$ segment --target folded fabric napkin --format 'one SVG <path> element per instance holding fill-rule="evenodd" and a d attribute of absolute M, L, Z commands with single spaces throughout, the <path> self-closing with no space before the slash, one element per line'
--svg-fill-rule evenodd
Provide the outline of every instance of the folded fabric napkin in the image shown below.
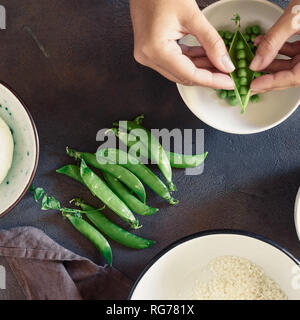
<path fill-rule="evenodd" d="M 93 299 L 114 300 L 126 299 L 132 286 L 132 281 L 126 277 L 120 272 L 112 267 L 102 267 L 95 264 L 91 261 L 72 252 L 64 248 L 55 242 L 40 230 L 32 227 L 21 227 L 8 230 L 0 230 L 0 265 L 5 268 L 6 278 L 6 290 L 0 289 L 0 299 L 56 300 L 72 300 Z"/>

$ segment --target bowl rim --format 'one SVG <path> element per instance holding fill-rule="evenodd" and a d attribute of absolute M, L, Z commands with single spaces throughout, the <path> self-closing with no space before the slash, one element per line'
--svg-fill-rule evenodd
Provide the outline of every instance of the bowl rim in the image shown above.
<path fill-rule="evenodd" d="M 300 189 L 299 187 L 296 197 L 294 212 L 294 219 L 296 232 L 299 240 L 300 240 Z"/>
<path fill-rule="evenodd" d="M 156 255 L 150 261 L 143 270 L 134 283 L 128 296 L 128 300 L 131 300 L 136 288 L 144 276 L 153 265 L 163 256 L 176 247 L 182 244 L 191 240 L 207 236 L 216 235 L 236 235 L 243 236 L 256 239 L 268 244 L 272 246 L 283 253 L 289 258 L 297 265 L 300 266 L 300 261 L 286 249 L 280 245 L 264 236 L 254 233 L 247 231 L 235 229 L 215 229 L 213 230 L 207 230 L 198 232 L 184 237 L 180 239 L 175 241 L 163 249 Z"/>
<path fill-rule="evenodd" d="M 273 128 L 279 125 L 285 121 L 296 111 L 300 104 L 300 96 L 298 100 L 298 101 L 284 117 L 270 125 L 262 127 L 259 129 L 248 130 L 245 132 L 243 132 L 239 130 L 230 130 L 222 129 L 217 126 L 209 121 L 205 121 L 199 118 L 191 109 L 187 104 L 185 101 L 181 92 L 183 85 L 176 83 L 177 88 L 180 95 L 182 99 L 188 108 L 199 120 L 213 128 L 222 132 L 233 134 L 246 135 L 259 133 L 264 132 Z M 278 10 L 282 13 L 285 11 L 278 5 L 272 2 L 265 0 L 251 0 L 252 2 L 256 2 L 265 3 L 265 4 Z M 224 0 L 216 2 L 215 2 L 206 7 L 202 10 L 204 14 L 206 10 L 222 5 L 223 3 L 236 1 L 238 0 Z"/>
<path fill-rule="evenodd" d="M 23 100 L 15 90 L 10 87 L 7 83 L 1 80 L 0 81 L 0 85 L 2 85 L 7 89 L 18 99 L 28 116 L 33 130 L 36 148 L 36 153 L 34 167 L 31 174 L 29 181 L 20 195 L 6 210 L 1 213 L 0 214 L 0 219 L 4 217 L 6 215 L 15 207 L 16 207 L 25 195 L 30 187 L 35 176 L 37 170 L 39 159 L 40 148 L 39 143 L 39 138 L 37 128 L 34 121 L 32 116 L 24 101 Z"/>

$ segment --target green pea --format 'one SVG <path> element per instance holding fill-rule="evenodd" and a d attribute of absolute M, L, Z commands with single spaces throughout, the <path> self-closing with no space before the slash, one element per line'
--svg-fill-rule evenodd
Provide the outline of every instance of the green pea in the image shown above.
<path fill-rule="evenodd" d="M 252 32 L 252 28 L 253 27 L 249 26 L 248 27 L 247 26 L 245 30 L 246 32 L 246 33 L 250 35 Z"/>
<path fill-rule="evenodd" d="M 257 35 L 252 34 L 251 37 L 251 41 L 254 42 L 257 36 Z"/>
<path fill-rule="evenodd" d="M 243 59 L 239 60 L 237 64 L 238 68 L 246 68 L 247 66 L 247 61 Z"/>
<path fill-rule="evenodd" d="M 257 78 L 263 75 L 262 74 L 262 73 L 257 71 L 255 72 L 254 73 L 254 77 Z"/>
<path fill-rule="evenodd" d="M 228 97 L 236 97 L 235 91 L 233 90 L 229 90 L 228 93 Z"/>
<path fill-rule="evenodd" d="M 226 31 L 224 35 L 225 39 L 231 40 L 233 36 L 233 34 L 231 32 L 227 31 Z"/>
<path fill-rule="evenodd" d="M 219 94 L 219 97 L 222 99 L 226 99 L 228 94 L 227 91 L 228 90 L 221 90 Z"/>
<path fill-rule="evenodd" d="M 247 61 L 243 59 L 239 60 L 237 64 L 238 68 L 246 68 L 247 66 Z"/>
<path fill-rule="evenodd" d="M 241 95 L 247 95 L 248 91 L 248 88 L 245 86 L 241 86 L 239 91 Z"/>
<path fill-rule="evenodd" d="M 260 98 L 258 94 L 256 94 L 250 97 L 250 101 L 253 103 L 258 103 Z"/>
<path fill-rule="evenodd" d="M 222 30 L 218 30 L 219 35 L 223 38 L 224 38 L 224 31 Z"/>
<path fill-rule="evenodd" d="M 239 103 L 238 102 L 237 98 L 232 96 L 233 97 L 230 97 L 229 96 L 228 101 L 231 106 L 235 106 Z"/>
<path fill-rule="evenodd" d="M 236 47 L 236 49 L 241 50 L 239 49 L 244 49 L 245 47 L 243 41 L 238 41 Z"/>
<path fill-rule="evenodd" d="M 238 50 L 237 53 L 237 59 L 241 60 L 239 59 L 245 59 L 246 58 L 246 54 L 245 50 Z"/>
<path fill-rule="evenodd" d="M 247 42 L 251 41 L 250 40 L 250 36 L 248 34 L 244 34 L 244 37 Z"/>
<path fill-rule="evenodd" d="M 245 86 L 248 85 L 248 79 L 245 77 L 241 77 L 243 78 L 239 78 L 239 82 L 241 86 Z"/>
<path fill-rule="evenodd" d="M 256 35 L 259 35 L 261 32 L 261 28 L 257 25 L 256 25 L 252 27 L 252 33 Z"/>
<path fill-rule="evenodd" d="M 244 68 L 240 68 L 242 69 L 238 69 L 238 77 L 242 78 L 243 77 L 247 77 L 247 70 Z"/>

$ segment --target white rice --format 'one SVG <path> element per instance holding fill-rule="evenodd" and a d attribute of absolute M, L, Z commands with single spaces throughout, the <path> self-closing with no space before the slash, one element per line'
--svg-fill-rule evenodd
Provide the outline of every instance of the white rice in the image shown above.
<path fill-rule="evenodd" d="M 210 274 L 209 279 L 204 281 L 197 280 L 193 292 L 192 299 L 197 300 L 287 300 L 287 297 L 278 285 L 270 277 L 266 275 L 262 268 L 248 260 L 243 258 L 232 256 L 223 256 L 213 260 L 200 272 L 203 274 Z"/>

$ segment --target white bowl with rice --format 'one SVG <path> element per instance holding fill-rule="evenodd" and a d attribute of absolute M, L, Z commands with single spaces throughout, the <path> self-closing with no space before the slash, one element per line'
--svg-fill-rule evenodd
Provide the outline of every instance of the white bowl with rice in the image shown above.
<path fill-rule="evenodd" d="M 154 258 L 143 272 L 135 284 L 129 297 L 133 300 L 269 300 L 300 300 L 300 274 L 299 261 L 283 248 L 271 241 L 260 236 L 246 232 L 229 230 L 218 230 L 214 231 L 201 232 L 182 239 L 169 246 Z"/>

